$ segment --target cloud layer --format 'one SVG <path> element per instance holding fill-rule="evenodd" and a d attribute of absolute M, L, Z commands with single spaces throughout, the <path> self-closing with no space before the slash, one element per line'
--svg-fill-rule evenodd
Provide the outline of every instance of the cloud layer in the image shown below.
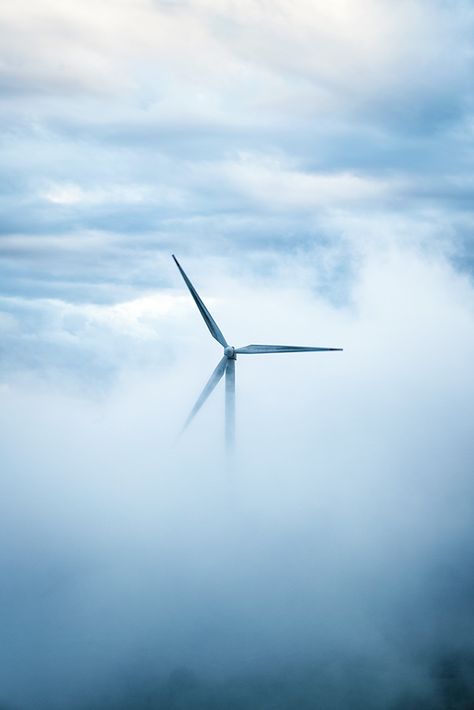
<path fill-rule="evenodd" d="M 444 234 L 460 263 L 470 255 L 472 120 L 472 10 L 470 3 L 382 2 L 288 2 L 273 3 L 155 2 L 107 2 L 99 8 L 88 2 L 26 2 L 3 8 L 2 81 L 4 290 L 88 300 L 85 293 L 68 293 L 68 261 L 73 261 L 75 288 L 90 289 L 90 300 L 96 300 L 105 278 L 110 288 L 126 281 L 135 289 L 154 288 L 164 276 L 158 264 L 146 275 L 142 265 L 164 250 L 230 253 L 266 248 L 272 242 L 285 251 L 296 243 L 339 242 L 342 235 L 364 242 L 366 231 L 386 239 L 396 218 L 409 237 L 439 241 Z M 91 261 L 114 262 L 110 272 L 90 273 Z M 42 278 L 45 258 L 51 264 L 46 285 Z"/>
<path fill-rule="evenodd" d="M 0 376 L 2 470 L 0 574 L 5 581 L 1 588 L 0 698 L 20 708 L 62 708 L 118 696 L 170 678 L 190 683 L 191 670 L 211 684 L 261 673 L 299 679 L 308 671 L 312 679 L 304 701 L 328 708 L 446 708 L 446 678 L 456 678 L 469 704 L 473 653 L 471 549 L 474 290 L 472 283 L 472 5 L 468 2 L 305 1 L 248 2 L 112 0 L 103 3 L 25 0 L 1 8 L 0 83 L 2 90 Z M 230 343 L 276 342 L 345 347 L 343 353 L 238 358 L 238 455 L 231 475 L 222 450 L 222 392 L 217 390 L 183 441 L 175 444 L 175 434 L 219 356 L 169 256 L 176 251 Z M 277 700 L 282 708 L 296 706 L 287 681 Z M 257 707 L 246 695 L 235 708 Z M 457 670 L 437 673 L 444 662 Z"/>

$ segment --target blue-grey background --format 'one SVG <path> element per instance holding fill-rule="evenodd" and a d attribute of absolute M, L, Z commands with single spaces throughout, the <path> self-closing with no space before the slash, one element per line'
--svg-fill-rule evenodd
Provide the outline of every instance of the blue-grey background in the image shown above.
<path fill-rule="evenodd" d="M 0 700 L 8 708 L 323 708 L 471 708 L 473 700 L 473 441 L 474 387 L 473 106 L 474 8 L 470 0 L 271 0 L 39 0 L 17 0 L 0 7 L 1 162 L 0 401 L 1 476 L 0 517 Z M 198 392 L 220 357 L 171 259 L 176 253 L 231 344 L 262 342 L 344 347 L 343 353 L 240 357 L 237 363 L 237 449 L 234 471 L 228 472 L 223 452 L 223 388 L 216 391 L 183 440 L 175 437 Z"/>

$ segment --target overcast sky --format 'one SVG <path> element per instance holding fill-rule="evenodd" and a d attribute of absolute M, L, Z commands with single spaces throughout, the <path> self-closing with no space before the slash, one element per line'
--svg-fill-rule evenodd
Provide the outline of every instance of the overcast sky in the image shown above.
<path fill-rule="evenodd" d="M 26 708 L 40 696 L 47 707 L 64 707 L 65 686 L 85 690 L 126 668 L 167 672 L 175 666 L 226 673 L 268 663 L 315 657 L 329 649 L 388 659 L 391 701 L 406 684 L 431 697 L 428 663 L 411 677 L 413 654 L 472 653 L 470 550 L 472 513 L 474 310 L 474 102 L 474 8 L 470 0 L 101 0 L 18 0 L 0 7 L 1 196 L 0 375 L 2 470 L 1 553 L 3 637 L 0 697 Z M 222 391 L 217 389 L 183 442 L 176 444 L 175 434 L 222 353 L 209 336 L 169 254 L 176 253 L 228 339 L 237 346 L 260 341 L 345 348 L 343 353 L 240 357 L 237 363 L 237 463 L 229 480 L 222 451 Z"/>

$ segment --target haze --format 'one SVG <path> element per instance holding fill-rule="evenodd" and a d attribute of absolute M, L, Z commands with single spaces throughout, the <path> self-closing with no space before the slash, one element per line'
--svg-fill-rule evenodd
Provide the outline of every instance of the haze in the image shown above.
<path fill-rule="evenodd" d="M 474 290 L 472 279 L 472 5 L 467 2 L 309 2 L 113 1 L 102 4 L 26 0 L 2 8 L 2 265 L 1 294 L 0 701 L 7 710 L 82 708 L 176 708 L 468 709 L 474 698 L 472 595 Z M 239 356 L 237 366 L 237 448 L 232 466 L 224 455 L 222 382 L 182 438 L 176 437 L 200 390 L 221 356 L 170 257 L 175 252 L 230 344 L 273 343 L 344 347 L 344 352 Z"/>

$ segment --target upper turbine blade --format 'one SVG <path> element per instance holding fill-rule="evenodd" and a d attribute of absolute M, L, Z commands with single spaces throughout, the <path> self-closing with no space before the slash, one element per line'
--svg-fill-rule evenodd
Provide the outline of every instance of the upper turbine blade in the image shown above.
<path fill-rule="evenodd" d="M 228 359 L 225 355 L 220 361 L 203 389 L 191 411 L 183 427 L 183 431 L 187 428 L 190 423 L 212 392 L 224 374 L 227 366 Z"/>
<path fill-rule="evenodd" d="M 174 255 L 172 256 L 190 292 L 211 334 L 223 347 L 227 347 L 228 343 L 200 297 L 189 279 Z"/>
<path fill-rule="evenodd" d="M 315 351 L 319 352 L 326 351 L 342 351 L 342 348 L 307 347 L 301 346 L 268 345 L 251 344 L 247 346 L 235 349 L 235 354 L 253 354 L 274 353 L 297 352 Z"/>

